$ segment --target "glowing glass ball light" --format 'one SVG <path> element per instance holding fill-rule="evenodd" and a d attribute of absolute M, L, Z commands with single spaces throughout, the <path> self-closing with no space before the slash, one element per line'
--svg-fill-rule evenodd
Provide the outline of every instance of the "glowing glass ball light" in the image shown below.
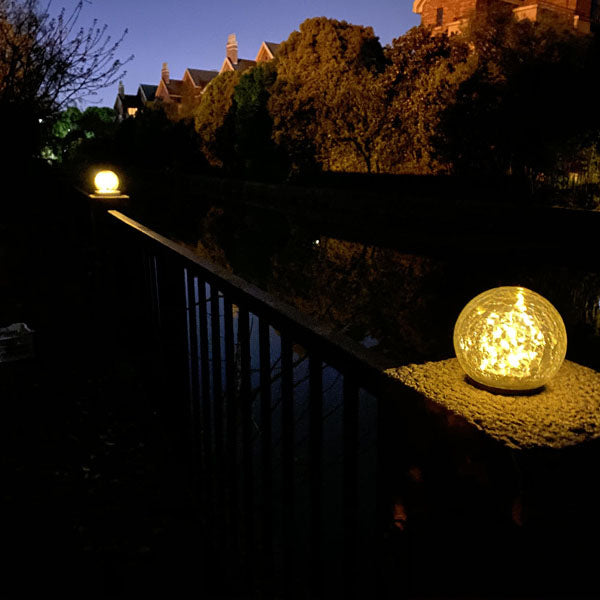
<path fill-rule="evenodd" d="M 550 302 L 537 293 L 523 287 L 508 286 L 490 289 L 473 298 L 460 313 L 454 329 L 454 347 L 458 361 L 469 377 L 476 382 L 492 388 L 507 390 L 531 390 L 541 387 L 555 375 L 564 361 L 567 345 L 566 329 L 559 313 Z"/>
<path fill-rule="evenodd" d="M 113 171 L 107 170 L 97 172 L 94 181 L 96 188 L 95 192 L 98 194 L 109 195 L 116 195 L 120 193 L 118 188 L 119 184 L 119 178 Z"/>

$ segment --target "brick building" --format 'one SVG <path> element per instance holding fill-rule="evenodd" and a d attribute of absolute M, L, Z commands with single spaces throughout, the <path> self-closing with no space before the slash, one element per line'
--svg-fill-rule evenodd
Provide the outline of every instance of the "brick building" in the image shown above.
<path fill-rule="evenodd" d="M 229 34 L 226 46 L 226 57 L 221 68 L 220 73 L 227 71 L 243 71 L 255 65 L 260 62 L 264 62 L 272 60 L 275 56 L 279 48 L 279 44 L 271 42 L 263 42 L 255 59 L 238 59 L 238 44 L 235 34 Z"/>
<path fill-rule="evenodd" d="M 115 107 L 119 120 L 135 115 L 138 109 L 145 106 L 146 102 L 155 100 L 171 108 L 175 113 L 181 110 L 182 100 L 186 97 L 190 99 L 198 99 L 211 81 L 221 73 L 228 71 L 243 71 L 252 67 L 261 62 L 272 60 L 278 51 L 279 43 L 263 42 L 254 60 L 238 58 L 238 44 L 235 34 L 230 34 L 227 39 L 225 59 L 219 71 L 206 70 L 190 68 L 186 69 L 182 79 L 171 79 L 167 62 L 162 65 L 160 81 L 157 86 L 140 85 L 137 95 L 126 95 L 122 84 L 119 85 L 119 91 L 115 103 Z M 150 97 L 143 93 L 153 87 Z"/>
<path fill-rule="evenodd" d="M 154 101 L 157 89 L 157 85 L 145 84 L 140 84 L 136 95 L 125 94 L 123 83 L 119 82 L 118 94 L 114 105 L 114 109 L 119 122 L 126 118 L 135 116 L 138 110 L 146 105 L 146 103 Z"/>
<path fill-rule="evenodd" d="M 492 2 L 502 2 L 511 6 L 516 18 L 521 19 L 539 20 L 547 16 L 560 19 L 581 33 L 589 33 L 593 24 L 598 18 L 598 8 L 600 0 L 414 0 L 413 12 L 421 15 L 421 24 L 432 27 L 434 33 L 458 33 L 473 13 Z"/>
<path fill-rule="evenodd" d="M 187 68 L 181 80 L 170 79 L 167 63 L 163 63 L 160 80 L 156 94 L 156 98 L 162 103 L 181 104 L 184 95 L 192 96 L 199 98 L 209 83 L 219 74 L 228 71 L 238 71 L 242 72 L 254 66 L 260 62 L 271 60 L 275 57 L 279 44 L 268 42 L 263 42 L 254 60 L 238 58 L 238 42 L 235 34 L 230 34 L 227 38 L 225 59 L 219 71 L 211 71 Z"/>
<path fill-rule="evenodd" d="M 180 104 L 185 93 L 194 97 L 199 97 L 209 83 L 218 75 L 218 71 L 211 71 L 189 68 L 185 71 L 182 79 L 171 79 L 168 65 L 166 62 L 162 64 L 161 75 L 155 96 L 159 102 L 175 104 Z"/>

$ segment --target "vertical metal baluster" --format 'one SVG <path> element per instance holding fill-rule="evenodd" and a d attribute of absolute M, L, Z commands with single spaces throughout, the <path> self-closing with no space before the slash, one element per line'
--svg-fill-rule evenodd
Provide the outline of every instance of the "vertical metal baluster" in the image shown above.
<path fill-rule="evenodd" d="M 201 468 L 200 457 L 200 446 L 201 442 L 200 435 L 199 392 L 199 372 L 200 362 L 198 340 L 198 313 L 196 289 L 196 278 L 186 269 L 189 349 L 189 364 L 190 406 L 189 410 L 191 421 L 190 426 L 192 457 L 192 478 L 194 494 L 198 489 L 198 480 Z"/>
<path fill-rule="evenodd" d="M 239 549 L 238 512 L 237 475 L 237 448 L 238 396 L 235 375 L 235 353 L 233 323 L 233 306 L 231 300 L 225 295 L 224 302 L 224 329 L 226 412 L 226 439 L 225 458 L 226 480 L 226 513 L 229 534 L 228 539 L 229 549 L 234 558 L 238 559 Z"/>
<path fill-rule="evenodd" d="M 143 274 L 143 280 L 144 292 L 147 294 L 148 302 L 145 307 L 147 311 L 145 315 L 147 318 L 147 322 L 149 329 L 153 330 L 154 295 L 153 290 L 150 263 L 150 256 L 146 244 L 142 243 L 141 246 L 141 255 Z"/>
<path fill-rule="evenodd" d="M 161 371 L 160 350 L 157 308 L 158 303 L 156 294 L 157 292 L 155 258 L 149 245 L 144 239 L 142 242 L 143 279 L 144 291 L 146 295 L 146 301 L 144 304 L 144 327 L 145 325 L 144 337 L 147 347 L 149 361 L 148 368 L 148 375 L 150 383 L 149 389 L 153 391 L 152 401 L 156 402 L 160 400 L 157 396 L 161 395 L 155 390 L 159 390 L 161 385 Z"/>
<path fill-rule="evenodd" d="M 293 591 L 294 561 L 294 553 L 295 547 L 294 536 L 294 419 L 293 376 L 293 348 L 291 336 L 286 331 L 282 331 L 281 338 L 281 377 L 282 427 L 282 500 L 283 535 L 283 588 L 284 597 L 290 597 Z"/>
<path fill-rule="evenodd" d="M 206 282 L 199 276 L 197 283 L 200 347 L 201 429 L 203 474 L 202 491 L 204 506 L 204 512 L 208 534 L 212 537 L 213 523 L 212 517 L 213 511 L 213 492 L 212 483 L 214 459 L 212 447 L 211 422 L 210 371 L 208 348 L 207 304 L 206 293 Z"/>
<path fill-rule="evenodd" d="M 344 541 L 342 569 L 343 567 L 344 597 L 349 598 L 356 598 L 358 591 L 356 586 L 357 572 L 356 556 L 357 552 L 358 485 L 358 387 L 351 375 L 345 374 L 343 385 L 343 507 Z"/>
<path fill-rule="evenodd" d="M 322 439 L 323 435 L 322 412 L 323 399 L 322 380 L 322 360 L 312 352 L 309 356 L 309 383 L 310 387 L 309 412 L 309 440 L 310 514 L 309 549 L 310 554 L 309 561 L 311 571 L 310 575 L 312 591 L 318 595 L 322 590 L 322 582 L 323 578 L 321 548 L 322 524 L 322 500 L 321 496 L 322 478 Z"/>
<path fill-rule="evenodd" d="M 246 307 L 240 306 L 238 321 L 238 340 L 240 347 L 241 371 L 241 384 L 240 395 L 242 418 L 242 455 L 243 495 L 242 504 L 243 508 L 242 515 L 244 527 L 244 554 L 246 558 L 245 568 L 247 569 L 246 577 L 249 581 L 253 574 L 252 570 L 254 554 L 254 528 L 253 524 L 254 512 L 253 467 L 252 438 L 252 405 L 250 371 L 250 344 L 249 313 Z"/>
<path fill-rule="evenodd" d="M 184 267 L 179 258 L 164 251 L 157 257 L 160 330 L 161 357 L 164 367 L 162 387 L 164 398 L 161 409 L 163 417 L 174 432 L 180 432 L 187 426 L 188 414 L 188 406 L 185 400 L 188 392 L 187 377 L 187 331 L 185 277 Z M 189 449 L 182 446 L 183 456 L 189 458 Z M 178 444 L 188 441 L 179 435 L 176 440 Z"/>
<path fill-rule="evenodd" d="M 153 342 L 156 342 L 158 335 L 159 318 L 158 317 L 158 289 L 157 276 L 156 257 L 146 245 L 144 253 L 145 283 L 146 284 L 150 300 L 149 305 L 149 322 L 152 332 Z"/>
<path fill-rule="evenodd" d="M 223 520 L 224 481 L 223 472 L 223 401 L 222 386 L 221 353 L 220 310 L 219 292 L 216 286 L 211 282 L 210 288 L 211 323 L 212 375 L 212 400 L 214 431 L 215 465 L 214 473 L 215 493 L 215 515 L 219 528 L 222 532 Z M 218 544 L 221 545 L 222 538 Z"/>
<path fill-rule="evenodd" d="M 271 390 L 271 369 L 269 325 L 265 317 L 260 317 L 259 322 L 259 348 L 260 370 L 260 389 L 261 405 L 260 410 L 261 428 L 261 460 L 262 476 L 261 485 L 262 507 L 261 524 L 262 532 L 261 536 L 265 574 L 264 581 L 268 581 L 268 574 L 271 570 L 272 550 L 272 451 L 271 406 L 272 397 Z"/>
<path fill-rule="evenodd" d="M 222 390 L 221 349 L 220 313 L 219 298 L 219 292 L 215 285 L 211 283 L 210 288 L 211 318 L 212 368 L 214 425 L 215 441 L 215 449 L 217 461 L 221 461 L 222 457 L 223 437 L 223 415 Z"/>
<path fill-rule="evenodd" d="M 156 254 L 152 253 L 150 257 L 151 283 L 153 294 L 153 311 L 155 322 L 155 327 L 158 335 L 160 338 L 161 320 L 161 316 L 160 309 L 161 311 L 160 284 L 158 258 Z"/>

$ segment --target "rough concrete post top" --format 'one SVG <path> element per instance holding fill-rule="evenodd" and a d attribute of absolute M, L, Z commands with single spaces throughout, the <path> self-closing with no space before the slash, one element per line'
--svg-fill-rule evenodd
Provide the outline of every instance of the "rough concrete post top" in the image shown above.
<path fill-rule="evenodd" d="M 571 361 L 565 361 L 555 378 L 537 393 L 516 395 L 495 393 L 476 387 L 466 380 L 465 374 L 457 360 L 453 359 L 421 364 L 413 364 L 386 371 L 389 375 L 401 381 L 435 403 L 462 417 L 475 427 L 510 447 L 519 449 L 537 447 L 562 448 L 600 437 L 600 373 Z"/>

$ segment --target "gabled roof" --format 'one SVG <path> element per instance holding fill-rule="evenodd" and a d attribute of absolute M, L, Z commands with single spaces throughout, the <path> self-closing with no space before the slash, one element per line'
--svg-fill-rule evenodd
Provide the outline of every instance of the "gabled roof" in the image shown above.
<path fill-rule="evenodd" d="M 158 86 L 155 96 L 158 98 L 164 98 L 165 96 L 169 99 L 176 101 L 180 101 L 183 87 L 183 83 L 182 80 L 175 80 L 171 79 L 167 85 L 164 79 L 160 79 Z"/>
<path fill-rule="evenodd" d="M 237 71 L 242 72 L 256 65 L 256 61 L 247 59 L 239 59 L 237 64 L 233 64 L 231 60 L 227 57 L 226 57 L 220 70 L 219 73 L 222 73 L 226 71 Z"/>
<path fill-rule="evenodd" d="M 183 81 L 181 80 L 169 79 L 169 83 L 163 82 L 170 96 L 181 96 L 183 89 Z"/>
<path fill-rule="evenodd" d="M 277 55 L 279 48 L 280 44 L 269 42 L 263 41 L 257 54 L 256 58 L 256 62 L 266 62 L 271 60 Z"/>
<path fill-rule="evenodd" d="M 113 108 L 119 116 L 121 120 L 128 111 L 128 109 L 132 108 L 137 109 L 144 105 L 143 103 L 137 95 L 133 95 L 121 93 L 118 93 L 116 97 L 115 102 Z"/>
<path fill-rule="evenodd" d="M 154 100 L 155 96 L 158 86 L 149 84 L 140 84 L 138 90 L 138 96 L 140 96 L 143 101 L 149 102 Z"/>
<path fill-rule="evenodd" d="M 183 89 L 183 80 L 175 80 L 171 79 L 167 85 L 167 88 L 171 96 L 181 96 Z"/>
<path fill-rule="evenodd" d="M 256 61 L 247 59 L 239 59 L 237 64 L 235 66 L 234 64 L 234 69 L 241 72 L 246 70 L 256 65 Z"/>
<path fill-rule="evenodd" d="M 277 55 L 279 48 L 281 44 L 280 43 L 276 43 L 270 42 L 264 41 L 266 42 L 263 42 L 267 47 L 271 53 L 274 58 Z"/>
<path fill-rule="evenodd" d="M 121 100 L 121 102 L 124 108 L 139 107 L 139 100 L 137 95 L 124 94 L 118 96 Z"/>
<path fill-rule="evenodd" d="M 203 87 L 207 84 L 219 74 L 219 71 L 205 70 L 199 69 L 187 68 L 186 71 L 190 76 L 194 84 L 194 85 Z"/>

